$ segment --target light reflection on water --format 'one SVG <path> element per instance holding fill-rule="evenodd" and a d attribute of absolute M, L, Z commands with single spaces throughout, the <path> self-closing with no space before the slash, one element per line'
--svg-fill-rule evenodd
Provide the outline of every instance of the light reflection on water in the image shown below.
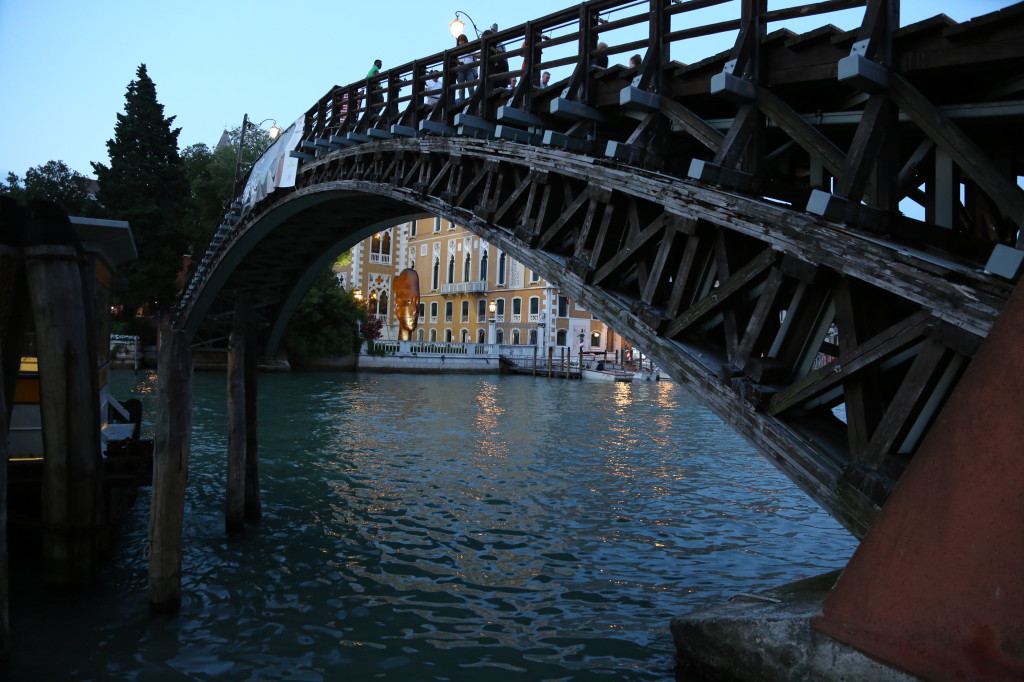
<path fill-rule="evenodd" d="M 527 377 L 306 374 L 260 376 L 260 450 L 264 521 L 241 537 L 227 539 L 223 534 L 224 375 L 197 373 L 181 615 L 155 620 L 146 615 L 146 503 L 138 506 L 98 594 L 79 598 L 69 615 L 60 601 L 15 612 L 16 669 L 35 678 L 142 680 L 194 679 L 327 680 L 341 679 L 436 680 L 671 680 L 673 648 L 668 626 L 671 617 L 738 591 L 750 591 L 838 568 L 852 552 L 854 540 L 679 386 L 661 383 L 603 384 Z M 122 398 L 133 383 L 151 401 L 152 377 L 122 372 L 116 376 Z M 65 646 L 48 652 L 43 630 L 59 613 Z"/>

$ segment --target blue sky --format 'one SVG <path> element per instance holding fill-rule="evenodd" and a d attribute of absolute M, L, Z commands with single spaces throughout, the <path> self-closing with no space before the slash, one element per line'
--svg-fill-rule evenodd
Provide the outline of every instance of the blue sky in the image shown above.
<path fill-rule="evenodd" d="M 386 70 L 453 45 L 448 26 L 458 9 L 469 13 L 481 30 L 495 22 L 504 29 L 572 5 L 564 2 L 518 0 L 478 5 L 430 1 L 350 2 L 301 0 L 285 3 L 251 0 L 245 4 L 220 0 L 180 0 L 172 4 L 122 0 L 0 0 L 0 120 L 5 128 L 0 138 L 0 178 L 12 171 L 23 177 L 26 169 L 59 159 L 78 172 L 92 177 L 91 161 L 107 162 L 106 141 L 112 137 L 117 114 L 123 111 L 125 91 L 139 64 L 145 62 L 167 116 L 176 115 L 180 148 L 199 142 L 214 145 L 224 129 L 239 125 L 246 112 L 254 122 L 273 117 L 283 127 L 296 119 L 333 86 L 363 78 L 373 59 L 382 58 Z M 902 0 L 902 24 L 944 12 L 959 22 L 1011 4 L 1010 0 Z M 690 61 L 729 48 L 729 37 L 695 46 Z M 735 2 L 701 15 L 701 22 L 737 13 Z M 769 8 L 795 4 L 795 0 L 770 0 Z M 827 22 L 815 17 L 804 31 Z M 860 10 L 848 15 L 856 23 Z"/>

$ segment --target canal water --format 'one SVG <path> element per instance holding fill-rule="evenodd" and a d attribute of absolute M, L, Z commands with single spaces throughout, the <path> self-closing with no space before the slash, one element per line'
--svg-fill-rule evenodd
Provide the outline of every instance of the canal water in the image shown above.
<path fill-rule="evenodd" d="M 127 521 L 96 591 L 48 596 L 13 585 L 14 679 L 37 680 L 522 680 L 674 680 L 671 617 L 726 598 L 841 568 L 856 545 L 851 536 L 681 387 L 670 383 L 605 384 L 518 376 L 387 375 L 332 373 L 261 375 L 259 406 L 263 523 L 231 539 L 223 531 L 226 434 L 224 374 L 195 374 L 194 431 L 186 515 L 182 610 L 177 617 L 150 618 L 146 593 L 148 489 Z M 111 385 L 118 397 L 142 397 L 151 416 L 157 383 L 151 373 L 116 372 Z"/>

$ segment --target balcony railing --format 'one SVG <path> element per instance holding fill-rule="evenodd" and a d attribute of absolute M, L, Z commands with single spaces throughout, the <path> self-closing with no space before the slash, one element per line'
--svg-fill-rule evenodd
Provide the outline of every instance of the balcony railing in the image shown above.
<path fill-rule="evenodd" d="M 375 253 L 370 252 L 370 263 L 375 264 L 382 264 L 386 265 L 391 264 L 391 254 Z"/>
<path fill-rule="evenodd" d="M 440 285 L 440 294 L 445 295 L 475 293 L 479 293 L 486 292 L 487 288 L 487 283 L 481 280 L 455 283 L 445 283 Z"/>

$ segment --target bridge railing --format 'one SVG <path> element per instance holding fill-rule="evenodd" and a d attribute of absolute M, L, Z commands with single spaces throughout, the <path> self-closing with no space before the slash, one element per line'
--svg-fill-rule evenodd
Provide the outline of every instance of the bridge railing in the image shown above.
<path fill-rule="evenodd" d="M 510 140 L 541 142 L 541 138 L 531 131 L 543 117 L 544 128 L 571 137 L 582 137 L 577 123 L 599 118 L 593 109 L 597 81 L 626 76 L 633 87 L 654 94 L 665 92 L 665 79 L 672 69 L 687 66 L 678 59 L 709 55 L 709 41 L 727 34 L 737 35 L 749 16 L 717 21 L 708 11 L 731 0 L 592 0 L 515 27 L 483 35 L 480 39 L 407 63 L 346 86 L 335 86 L 307 112 L 300 153 L 311 159 L 339 148 L 379 139 L 426 134 L 492 136 L 499 121 Z M 864 7 L 867 0 L 830 0 L 765 11 L 757 15 L 755 25 L 781 28 L 783 23 Z M 474 68 L 477 77 L 459 83 L 458 74 Z M 557 135 L 544 138 L 545 143 L 566 142 Z M 438 76 L 441 86 L 427 85 L 432 75 Z M 542 86 L 542 73 L 551 73 L 549 85 Z M 632 53 L 640 57 L 640 65 L 629 64 Z M 459 60 L 467 54 L 474 59 L 465 65 Z"/>

